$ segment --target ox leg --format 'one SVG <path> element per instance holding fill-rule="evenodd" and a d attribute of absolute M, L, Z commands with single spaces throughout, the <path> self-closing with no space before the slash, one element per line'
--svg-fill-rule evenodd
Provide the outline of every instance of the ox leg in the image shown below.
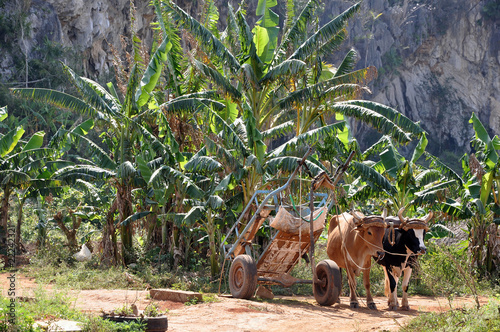
<path fill-rule="evenodd" d="M 356 292 L 356 275 L 354 270 L 348 267 L 346 269 L 348 280 L 350 291 L 350 307 L 353 308 L 359 308 L 359 303 L 357 299 Z"/>
<path fill-rule="evenodd" d="M 412 268 L 408 265 L 403 271 L 404 274 L 402 283 L 403 295 L 401 305 L 401 309 L 404 310 L 410 310 L 408 299 L 408 292 L 407 294 L 410 279 L 412 272 Z"/>
<path fill-rule="evenodd" d="M 365 270 L 363 270 L 363 278 L 364 286 L 366 290 L 367 298 L 367 305 L 369 309 L 377 309 L 371 293 L 370 280 L 371 257 L 368 257 L 368 262 L 364 265 Z"/>
<path fill-rule="evenodd" d="M 390 292 L 390 285 L 389 281 L 388 272 L 386 266 L 383 266 L 383 269 L 385 277 L 385 283 L 384 292 L 385 296 L 389 298 Z"/>
<path fill-rule="evenodd" d="M 387 271 L 387 277 L 389 281 L 389 287 L 388 304 L 389 310 L 397 310 L 399 306 L 397 296 L 397 284 L 399 280 L 399 274 L 394 272 L 394 267 L 390 267 L 390 270 Z"/>

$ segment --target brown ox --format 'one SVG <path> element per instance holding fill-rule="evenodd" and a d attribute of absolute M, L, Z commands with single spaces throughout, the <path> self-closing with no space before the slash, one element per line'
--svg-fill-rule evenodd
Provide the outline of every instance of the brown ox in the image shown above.
<path fill-rule="evenodd" d="M 356 295 L 356 283 L 355 276 L 359 276 L 360 272 L 363 271 L 363 281 L 367 296 L 367 306 L 371 309 L 376 309 L 370 290 L 370 282 L 369 277 L 372 256 L 378 256 L 379 260 L 384 255 L 382 242 L 386 225 L 383 218 L 374 216 L 366 217 L 357 213 L 353 212 L 354 216 L 348 213 L 344 213 L 333 217 L 330 222 L 328 234 L 327 253 L 330 259 L 336 262 L 339 267 L 346 269 L 350 288 L 350 308 L 358 308 L 359 304 Z"/>

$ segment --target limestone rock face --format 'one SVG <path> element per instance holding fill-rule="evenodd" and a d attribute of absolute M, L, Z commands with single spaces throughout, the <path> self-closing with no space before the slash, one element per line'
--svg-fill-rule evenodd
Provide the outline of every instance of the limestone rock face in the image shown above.
<path fill-rule="evenodd" d="M 500 34 L 497 22 L 485 16 L 485 7 L 488 1 L 468 0 L 417 1 L 403 0 L 368 0 L 363 3 L 361 12 L 351 22 L 349 29 L 349 39 L 340 54 L 344 54 L 348 48 L 355 48 L 360 54 L 359 68 L 375 64 L 379 72 L 379 77 L 371 86 L 373 94 L 363 97 L 394 107 L 415 121 L 421 121 L 423 128 L 428 132 L 431 143 L 428 148 L 433 153 L 439 154 L 445 150 L 461 153 L 469 150 L 469 142 L 474 133 L 472 126 L 468 121 L 474 111 L 489 129 L 491 134 L 500 134 L 500 55 Z M 330 16 L 337 15 L 350 4 L 343 1 L 332 1 L 328 8 Z M 355 137 L 368 136 L 366 127 L 361 126 Z"/>
<path fill-rule="evenodd" d="M 377 67 L 379 76 L 371 85 L 372 94 L 363 98 L 377 101 L 394 107 L 412 119 L 421 122 L 431 141 L 428 148 L 432 153 L 439 154 L 444 151 L 462 152 L 467 151 L 474 130 L 468 121 L 472 112 L 477 113 L 482 122 L 490 129 L 490 134 L 500 134 L 500 21 L 487 16 L 487 5 L 493 0 L 363 0 L 361 12 L 349 21 L 349 36 L 341 50 L 337 51 L 327 60 L 338 65 L 348 49 L 355 48 L 359 54 L 358 68 L 373 65 Z M 130 38 L 130 0 L 6 0 L 11 8 L 27 3 L 31 29 L 19 43 L 22 52 L 36 58 L 36 47 L 46 39 L 56 41 L 81 53 L 85 75 L 94 78 L 110 71 L 113 56 L 110 45 L 120 52 L 122 48 L 121 35 Z M 135 0 L 136 14 L 133 28 L 141 39 L 150 45 L 152 37 L 150 23 L 155 16 L 149 0 Z M 322 1 L 324 9 L 321 19 L 323 24 L 352 5 L 353 1 L 339 0 Z M 11 75 L 15 56 L 5 51 L 0 42 L 0 81 L 7 81 Z M 376 138 L 365 126 L 354 124 L 355 136 L 367 146 Z M 198 2 L 182 1 L 178 3 L 190 12 L 198 12 Z M 217 0 L 221 15 L 221 21 L 225 22 L 223 1 Z M 256 0 L 251 0 L 248 8 L 255 6 Z"/>
<path fill-rule="evenodd" d="M 85 66 L 87 71 L 91 74 L 100 74 L 109 71 L 112 55 L 109 45 L 121 52 L 122 46 L 120 40 L 121 36 L 130 36 L 130 0 L 47 0 L 54 8 L 61 25 L 63 45 L 70 47 L 79 48 L 84 52 Z M 135 31 L 144 40 L 150 42 L 151 34 L 149 25 L 153 17 L 153 10 L 149 6 L 149 1 L 136 1 Z"/>

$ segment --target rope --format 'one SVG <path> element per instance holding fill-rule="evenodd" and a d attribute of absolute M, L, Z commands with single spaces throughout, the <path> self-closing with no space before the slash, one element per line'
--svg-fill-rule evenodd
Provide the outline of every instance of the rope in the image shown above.
<path fill-rule="evenodd" d="M 376 248 L 385 253 L 388 253 L 392 255 L 401 256 L 406 256 L 409 254 L 403 254 L 395 253 L 385 250 L 385 249 L 378 246 L 369 242 L 365 239 L 362 237 L 360 238 L 367 243 L 367 244 Z M 413 255 L 415 254 L 411 254 L 409 255 Z M 354 231 L 354 228 L 353 230 L 350 231 Z"/>
<path fill-rule="evenodd" d="M 290 193 L 290 197 L 292 204 L 292 206 L 295 211 L 301 218 L 303 220 L 307 222 L 309 222 L 311 221 L 305 218 L 301 216 L 303 215 L 296 209 L 295 203 L 291 194 Z M 320 217 L 323 212 L 322 210 L 321 213 L 312 221 L 315 221 Z M 299 201 L 299 206 L 301 206 L 300 202 Z M 312 214 L 312 211 L 311 212 Z"/>

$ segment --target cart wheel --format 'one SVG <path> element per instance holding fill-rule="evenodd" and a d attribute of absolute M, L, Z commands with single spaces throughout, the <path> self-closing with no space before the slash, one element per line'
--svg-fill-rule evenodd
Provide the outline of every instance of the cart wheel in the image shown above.
<path fill-rule="evenodd" d="M 257 284 L 257 268 L 255 263 L 252 257 L 248 255 L 238 255 L 234 260 L 231 266 L 229 273 L 229 285 L 232 296 L 236 298 L 245 299 L 250 299 L 254 294 L 256 290 Z"/>
<path fill-rule="evenodd" d="M 338 301 L 341 289 L 341 276 L 340 269 L 334 261 L 330 260 L 323 260 L 317 264 L 316 269 L 316 274 L 318 279 L 326 283 L 323 285 L 314 282 L 313 289 L 315 298 L 318 303 L 323 306 L 329 306 L 333 304 Z"/>

